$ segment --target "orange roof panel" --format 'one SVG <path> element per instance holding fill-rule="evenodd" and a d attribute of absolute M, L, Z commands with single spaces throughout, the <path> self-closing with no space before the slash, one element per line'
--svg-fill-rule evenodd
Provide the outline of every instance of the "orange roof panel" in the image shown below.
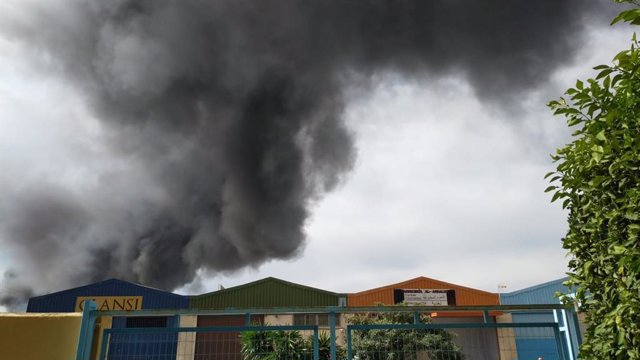
<path fill-rule="evenodd" d="M 419 277 L 405 281 L 356 293 L 348 294 L 348 306 L 373 306 L 379 304 L 390 305 L 394 305 L 394 289 L 426 289 L 455 290 L 456 306 L 495 305 L 499 305 L 499 301 L 498 294 L 471 288 L 424 277 Z"/>

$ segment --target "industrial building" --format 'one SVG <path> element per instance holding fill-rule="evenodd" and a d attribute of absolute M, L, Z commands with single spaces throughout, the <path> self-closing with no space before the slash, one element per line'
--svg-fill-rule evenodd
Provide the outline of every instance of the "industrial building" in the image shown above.
<path fill-rule="evenodd" d="M 185 296 L 116 279 L 112 279 L 71 289 L 31 298 L 26 309 L 30 313 L 70 313 L 82 311 L 84 301 L 90 299 L 96 303 L 99 311 L 131 311 L 133 316 L 100 316 L 97 323 L 98 329 L 155 328 L 203 328 L 256 325 L 316 325 L 321 331 L 330 332 L 330 318 L 335 317 L 335 340 L 338 345 L 345 345 L 345 331 L 350 318 L 349 309 L 337 310 L 344 307 L 356 308 L 403 304 L 420 307 L 423 315 L 428 315 L 434 324 L 453 327 L 449 330 L 457 335 L 454 340 L 463 350 L 467 359 L 486 360 L 502 359 L 506 360 L 542 357 L 546 360 L 554 359 L 559 350 L 551 329 L 481 326 L 488 323 L 557 323 L 569 343 L 571 359 L 575 359 L 579 337 L 571 310 L 553 310 L 532 312 L 518 311 L 496 311 L 489 307 L 503 304 L 526 305 L 559 303 L 554 292 L 567 290 L 561 283 L 563 279 L 502 295 L 425 277 L 420 277 L 348 294 L 336 293 L 269 277 L 260 280 L 195 296 Z M 150 358 L 160 354 L 166 359 L 186 360 L 193 359 L 208 359 L 223 353 L 228 360 L 241 360 L 239 334 L 238 330 L 220 332 L 190 330 L 190 332 L 140 333 L 133 346 L 130 338 L 121 342 L 122 333 L 114 332 L 109 337 L 109 350 L 107 359 L 117 359 L 120 354 Z M 172 316 L 135 316 L 135 311 L 148 309 L 175 311 Z M 101 342 L 102 330 L 95 334 L 94 348 Z M 445 311 L 429 311 L 430 307 L 450 307 Z M 470 306 L 486 306 L 488 310 L 464 309 Z M 450 308 L 460 307 L 459 311 Z"/>
<path fill-rule="evenodd" d="M 409 280 L 355 293 L 349 294 L 347 302 L 349 306 L 373 306 L 378 304 L 393 305 L 404 303 L 408 305 L 439 306 L 462 306 L 499 305 L 499 298 L 497 294 L 425 277 L 419 277 Z M 501 345 L 498 340 L 498 332 L 494 329 L 457 329 L 453 332 L 457 333 L 456 343 L 468 351 L 474 351 L 473 359 L 490 360 L 501 358 Z M 433 312 L 429 314 L 433 323 L 481 323 L 485 321 L 483 312 Z M 481 351 L 477 349 L 477 343 L 490 344 L 494 345 L 484 347 Z M 494 323 L 499 313 L 490 313 Z M 468 358 L 470 354 L 466 354 Z"/>
<path fill-rule="evenodd" d="M 92 300 L 96 302 L 99 311 L 158 309 L 188 309 L 189 301 L 187 297 L 141 285 L 116 279 L 110 279 L 100 282 L 31 298 L 30 297 L 27 308 L 28 313 L 70 313 L 82 311 L 84 300 Z M 138 317 L 133 316 L 129 317 L 100 317 L 97 325 L 101 328 L 129 328 L 158 327 L 162 328 L 184 326 L 179 316 Z M 134 353 L 142 358 L 146 356 L 153 357 L 154 353 L 168 350 L 155 346 L 145 346 L 145 344 L 155 344 L 158 340 L 156 334 L 139 334 L 140 345 L 136 346 L 135 351 L 129 348 L 132 344 L 124 344 L 120 342 L 117 335 L 110 339 L 110 353 L 113 357 L 120 353 Z M 178 334 L 173 334 L 166 338 L 166 345 L 176 347 L 178 343 Z M 102 338 L 97 337 L 97 344 Z"/>
<path fill-rule="evenodd" d="M 191 297 L 190 304 L 190 309 L 227 309 L 231 308 L 242 309 L 295 308 L 305 308 L 337 306 L 346 306 L 346 295 L 297 284 L 271 277 L 245 284 Z M 327 313 L 313 313 L 268 315 L 257 313 L 244 315 L 205 315 L 197 316 L 196 325 L 200 327 L 221 326 L 239 326 L 253 324 L 284 325 L 316 325 L 327 329 L 329 325 Z M 240 354 L 239 333 L 197 333 L 195 359 L 201 358 L 204 353 L 216 353 L 218 347 L 224 346 L 227 353 Z"/>
<path fill-rule="evenodd" d="M 581 324 L 574 308 L 568 307 L 567 309 L 552 311 L 539 311 L 535 312 L 527 311 L 511 313 L 511 322 L 556 322 L 560 324 L 560 333 L 566 338 L 566 342 L 569 346 L 568 352 L 571 360 L 578 358 L 578 348 L 581 341 Z M 562 283 L 569 279 L 565 277 L 501 295 L 501 302 L 505 305 L 561 304 L 559 293 L 572 298 L 572 291 Z M 518 351 L 518 359 L 536 359 L 540 357 L 546 360 L 553 360 L 557 359 L 555 348 L 556 348 L 555 335 L 548 329 L 515 329 L 515 339 Z"/>

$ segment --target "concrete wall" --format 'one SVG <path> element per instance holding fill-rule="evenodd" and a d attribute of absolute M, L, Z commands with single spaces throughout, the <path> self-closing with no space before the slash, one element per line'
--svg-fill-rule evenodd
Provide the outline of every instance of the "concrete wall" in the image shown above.
<path fill-rule="evenodd" d="M 71 360 L 75 359 L 81 321 L 81 314 L 55 313 L 57 314 L 0 314 L 0 358 L 5 359 L 46 360 Z"/>
<path fill-rule="evenodd" d="M 285 325 L 293 325 L 294 321 L 293 319 L 293 315 L 288 314 L 280 315 L 265 315 L 264 319 L 266 325 L 276 326 Z M 338 314 L 336 321 L 336 344 L 340 346 L 344 346 L 346 342 L 345 329 L 346 327 L 345 318 L 342 314 Z M 330 327 L 326 326 L 319 326 L 319 333 L 326 332 L 324 333 L 329 334 Z M 305 337 L 309 337 L 313 336 L 313 331 L 299 331 Z"/>

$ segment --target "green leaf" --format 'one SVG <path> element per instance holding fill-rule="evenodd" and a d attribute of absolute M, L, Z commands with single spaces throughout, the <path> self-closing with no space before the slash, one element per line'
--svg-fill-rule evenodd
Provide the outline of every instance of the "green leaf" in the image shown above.
<path fill-rule="evenodd" d="M 592 152 L 591 155 L 593 159 L 597 163 L 599 163 L 602 159 L 602 153 L 598 152 Z"/>
<path fill-rule="evenodd" d="M 604 130 L 600 131 L 596 136 L 596 139 L 603 141 L 606 141 L 607 139 L 605 135 L 605 131 Z"/>
<path fill-rule="evenodd" d="M 613 72 L 613 69 L 609 69 L 611 68 L 603 70 L 596 76 L 596 79 L 600 79 L 608 75 Z"/>
<path fill-rule="evenodd" d="M 613 249 L 612 253 L 618 255 L 623 254 L 627 249 L 625 247 L 621 246 L 614 246 Z"/>

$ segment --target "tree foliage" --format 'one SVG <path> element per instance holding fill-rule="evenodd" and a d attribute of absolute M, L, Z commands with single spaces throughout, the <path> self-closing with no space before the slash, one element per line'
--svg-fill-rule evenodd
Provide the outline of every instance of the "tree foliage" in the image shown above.
<path fill-rule="evenodd" d="M 552 157 L 557 164 L 557 171 L 547 174 L 552 184 L 546 190 L 554 193 L 552 201 L 562 201 L 562 207 L 569 210 L 568 221 L 569 229 L 563 240 L 563 245 L 571 255 L 568 285 L 576 288 L 576 298 L 586 315 L 587 327 L 585 341 L 581 348 L 581 359 L 640 359 L 640 89 L 640 44 L 634 35 L 631 47 L 615 56 L 612 65 L 601 65 L 593 68 L 599 72 L 595 77 L 586 81 L 578 80 L 575 87 L 566 90 L 567 97 L 548 103 L 555 115 L 564 115 L 569 126 L 575 128 L 572 142 L 558 150 Z M 640 25 L 640 9 L 634 8 L 621 13 L 612 23 L 622 21 Z M 617 2 L 636 3 L 619 0 Z"/>
<path fill-rule="evenodd" d="M 394 329 L 372 329 L 354 331 L 352 344 L 355 357 L 359 360 L 414 360 L 420 358 L 432 360 L 463 360 L 464 356 L 460 347 L 454 343 L 454 334 L 441 329 L 426 329 L 416 330 Z M 369 314 L 357 315 L 350 320 L 350 324 L 400 324 L 413 323 L 413 313 L 397 312 L 395 313 L 384 313 L 375 317 Z M 428 322 L 429 318 L 423 317 L 421 322 Z M 420 352 L 424 353 L 425 357 L 419 357 Z"/>
<path fill-rule="evenodd" d="M 304 338 L 300 332 L 295 330 L 289 331 L 246 331 L 241 333 L 241 352 L 243 360 L 313 360 L 313 337 Z M 323 331 L 318 334 L 318 344 L 319 360 L 330 360 L 330 337 L 328 333 Z M 336 345 L 337 359 L 346 359 L 346 352 L 343 347 Z"/>
<path fill-rule="evenodd" d="M 312 351 L 308 343 L 298 331 L 246 331 L 241 333 L 241 353 L 244 360 L 307 360 L 310 358 L 308 354 Z"/>

